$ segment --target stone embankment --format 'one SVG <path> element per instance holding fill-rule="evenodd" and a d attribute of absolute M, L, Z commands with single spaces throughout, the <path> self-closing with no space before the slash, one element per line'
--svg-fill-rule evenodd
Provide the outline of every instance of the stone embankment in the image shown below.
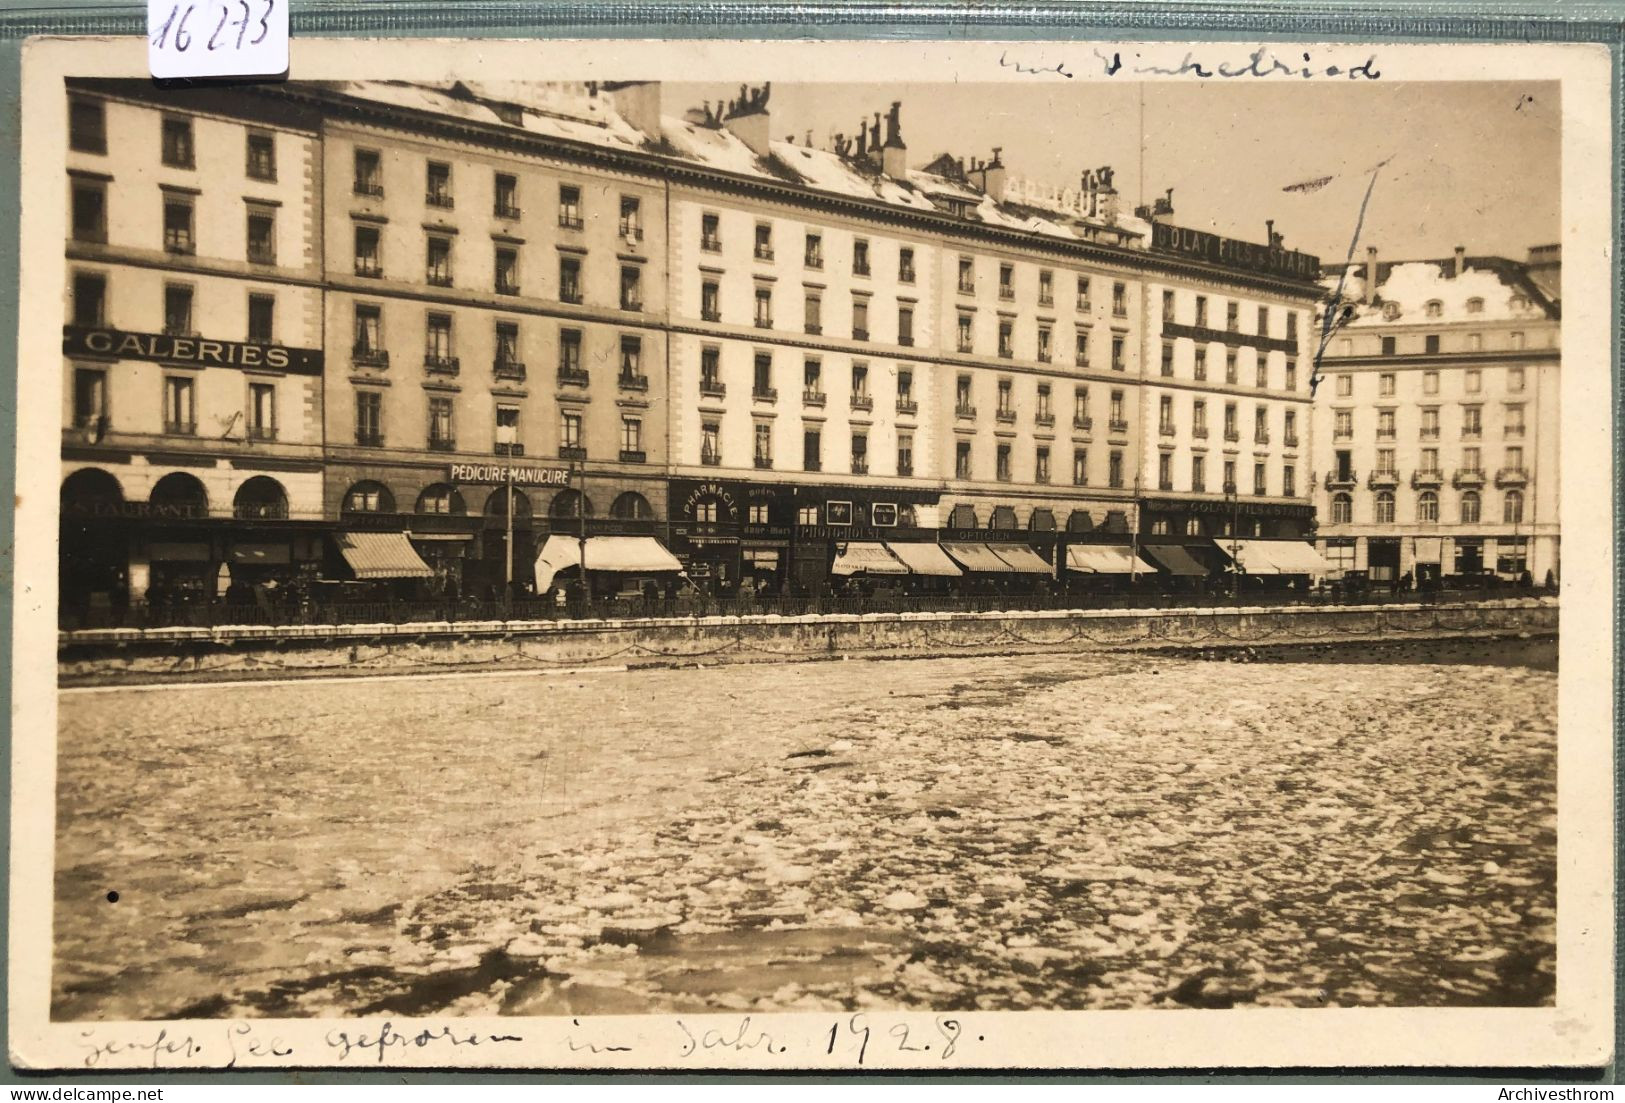
<path fill-rule="evenodd" d="M 161 681 L 609 666 L 639 667 L 864 658 L 1247 646 L 1556 634 L 1559 618 L 1557 599 L 1543 597 L 1442 605 L 1419 604 L 1086 610 L 725 616 L 612 620 L 534 621 L 84 630 L 59 634 L 59 672 L 62 685 Z"/>

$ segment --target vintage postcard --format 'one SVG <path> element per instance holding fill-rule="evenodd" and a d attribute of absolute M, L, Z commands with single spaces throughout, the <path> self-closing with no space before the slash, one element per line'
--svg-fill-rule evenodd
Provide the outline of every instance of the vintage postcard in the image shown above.
<path fill-rule="evenodd" d="M 1611 233 L 1610 57 L 1603 47 L 1369 44 L 294 41 L 289 80 L 183 90 L 153 83 L 141 40 L 34 40 L 24 52 L 9 1045 L 15 1065 L 83 1070 L 330 1067 L 884 1069 L 1603 1064 L 1613 1040 Z"/>

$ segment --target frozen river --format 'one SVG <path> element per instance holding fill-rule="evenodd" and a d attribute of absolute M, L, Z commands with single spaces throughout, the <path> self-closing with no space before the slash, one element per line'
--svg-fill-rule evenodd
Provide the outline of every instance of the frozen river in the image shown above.
<path fill-rule="evenodd" d="M 1528 1005 L 1553 998 L 1556 674 L 1540 665 L 1288 662 L 1257 665 L 1106 654 L 226 685 L 61 694 L 54 1013 L 59 1018 L 463 1012 L 537 1014 L 891 1007 L 966 1009 L 1267 1005 Z"/>

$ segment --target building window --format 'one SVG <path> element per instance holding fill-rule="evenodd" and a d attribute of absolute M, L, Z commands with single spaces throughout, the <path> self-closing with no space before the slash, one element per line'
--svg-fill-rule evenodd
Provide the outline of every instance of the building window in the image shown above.
<path fill-rule="evenodd" d="M 1421 407 L 1420 412 L 1420 439 L 1438 439 L 1440 432 L 1439 407 Z"/>
<path fill-rule="evenodd" d="M 579 458 L 584 453 L 583 418 L 581 412 L 565 411 L 561 412 L 560 435 L 561 455 Z"/>
<path fill-rule="evenodd" d="M 1075 334 L 1075 346 L 1074 359 L 1077 366 L 1087 367 L 1089 360 L 1089 336 L 1086 330 L 1078 330 Z"/>
<path fill-rule="evenodd" d="M 1224 436 L 1226 440 L 1234 442 L 1239 440 L 1239 432 L 1238 409 L 1235 403 L 1227 403 L 1224 412 Z"/>
<path fill-rule="evenodd" d="M 72 188 L 72 235 L 75 241 L 98 243 L 106 243 L 106 212 L 105 184 L 75 179 Z"/>
<path fill-rule="evenodd" d="M 1114 390 L 1109 395 L 1109 417 L 1114 431 L 1120 428 L 1126 429 L 1126 421 L 1124 415 L 1124 391 Z"/>
<path fill-rule="evenodd" d="M 818 428 L 806 427 L 803 434 L 803 464 L 806 471 L 815 472 L 821 470 L 821 432 Z"/>
<path fill-rule="evenodd" d="M 706 279 L 701 284 L 700 311 L 702 320 L 713 322 L 721 320 L 719 283 L 713 279 Z"/>
<path fill-rule="evenodd" d="M 1086 311 L 1090 309 L 1090 278 L 1085 275 L 1077 275 L 1076 280 L 1076 293 L 1075 308 L 1079 311 Z"/>
<path fill-rule="evenodd" d="M 442 396 L 433 396 L 428 401 L 428 444 L 432 450 L 451 450 L 454 446 L 453 417 L 453 399 Z"/>
<path fill-rule="evenodd" d="M 356 276 L 379 278 L 382 273 L 379 230 L 375 227 L 358 225 L 354 229 L 354 266 Z"/>
<path fill-rule="evenodd" d="M 854 432 L 851 437 L 851 473 L 858 475 L 866 474 L 868 470 L 867 449 L 868 439 L 866 433 Z"/>
<path fill-rule="evenodd" d="M 1378 439 L 1394 439 L 1396 435 L 1396 412 L 1391 409 L 1378 410 L 1376 434 Z"/>
<path fill-rule="evenodd" d="M 1159 432 L 1163 435 L 1173 435 L 1175 431 L 1173 409 L 1173 398 L 1169 395 L 1162 395 L 1159 399 Z"/>
<path fill-rule="evenodd" d="M 171 335 L 189 336 L 193 334 L 193 291 L 190 286 L 177 284 L 166 284 L 164 290 L 164 333 Z"/>
<path fill-rule="evenodd" d="M 1299 439 L 1297 434 L 1296 409 L 1285 409 L 1283 416 L 1283 434 L 1285 447 L 1292 448 L 1299 446 Z"/>
<path fill-rule="evenodd" d="M 1256 333 L 1259 335 L 1267 335 L 1269 332 L 1269 325 L 1270 315 L 1268 306 L 1260 305 L 1257 309 L 1257 324 Z"/>
<path fill-rule="evenodd" d="M 494 191 L 493 214 L 497 218 L 516 219 L 521 215 L 517 197 L 518 183 L 517 178 L 511 174 L 496 173 L 494 177 Z"/>
<path fill-rule="evenodd" d="M 1235 349 L 1226 347 L 1226 354 L 1225 381 L 1227 385 L 1236 385 L 1238 381 L 1238 357 Z"/>
<path fill-rule="evenodd" d="M 1010 445 L 1000 442 L 996 447 L 995 459 L 996 463 L 996 479 L 1000 481 L 1010 481 L 1012 477 L 1011 462 L 1011 454 Z"/>
<path fill-rule="evenodd" d="M 1435 448 L 1422 448 L 1420 452 L 1420 462 L 1418 471 L 1436 475 L 1440 472 L 1439 463 L 1439 450 Z"/>
<path fill-rule="evenodd" d="M 912 346 L 914 342 L 914 312 L 911 306 L 900 306 L 898 310 L 898 345 Z M 1047 340 L 1047 330 L 1042 336 Z"/>
<path fill-rule="evenodd" d="M 1111 343 L 1111 370 L 1120 372 L 1126 370 L 1124 357 L 1125 339 L 1120 336 L 1113 336 Z"/>
<path fill-rule="evenodd" d="M 1194 378 L 1199 381 L 1205 381 L 1207 377 L 1207 350 L 1205 346 L 1198 345 L 1194 350 L 1193 367 Z"/>
<path fill-rule="evenodd" d="M 524 448 L 521 437 L 520 408 L 514 403 L 499 403 L 494 410 L 494 452 L 500 455 L 519 456 L 524 454 Z"/>
<path fill-rule="evenodd" d="M 1199 295 L 1195 297 L 1195 327 L 1206 328 L 1208 323 L 1208 301 L 1205 296 Z"/>
<path fill-rule="evenodd" d="M 1113 488 L 1123 488 L 1123 452 L 1115 449 L 1110 451 L 1108 458 L 1108 485 Z"/>
<path fill-rule="evenodd" d="M 163 118 L 161 134 L 161 159 L 164 166 L 188 169 L 195 168 L 192 120 L 185 118 L 172 118 Z"/>
<path fill-rule="evenodd" d="M 381 327 L 381 308 L 375 305 L 357 304 L 355 308 L 354 320 L 355 326 L 353 353 L 359 359 L 378 357 L 383 354 Z"/>
<path fill-rule="evenodd" d="M 974 263 L 971 257 L 960 257 L 958 261 L 957 280 L 957 288 L 960 293 L 974 293 Z"/>
<path fill-rule="evenodd" d="M 772 289 L 767 286 L 756 286 L 754 293 L 754 323 L 757 328 L 772 328 Z"/>
<path fill-rule="evenodd" d="M 1013 416 L 1014 412 L 1012 404 L 1013 384 L 1010 379 L 999 379 L 996 390 L 997 414 L 1007 416 Z"/>
<path fill-rule="evenodd" d="M 586 374 L 582 366 L 582 330 L 566 328 L 559 331 L 559 371 L 561 378 L 578 377 L 584 378 Z"/>
<path fill-rule="evenodd" d="M 957 350 L 962 353 L 969 353 L 973 351 L 973 321 L 971 315 L 965 314 L 959 314 L 957 321 Z"/>
<path fill-rule="evenodd" d="M 852 364 L 851 375 L 851 393 L 854 403 L 866 402 L 869 398 L 868 389 L 868 365 L 860 362 Z"/>
<path fill-rule="evenodd" d="M 899 433 L 897 440 L 897 475 L 902 476 L 909 476 L 913 474 L 913 438 L 911 434 L 905 433 Z"/>
<path fill-rule="evenodd" d="M 1127 295 L 1127 289 L 1125 284 L 1121 282 L 1114 282 L 1112 294 L 1112 311 L 1114 316 L 1121 317 L 1126 317 L 1128 312 Z"/>
<path fill-rule="evenodd" d="M 383 442 L 382 433 L 381 394 L 373 391 L 358 391 L 356 395 L 356 441 L 357 445 L 374 447 L 381 446 Z"/>
<path fill-rule="evenodd" d="M 804 266 L 811 269 L 823 269 L 822 239 L 820 234 L 810 232 L 805 235 L 804 246 Z"/>
<path fill-rule="evenodd" d="M 1268 416 L 1268 408 L 1262 405 L 1255 407 L 1255 443 L 1264 444 L 1269 443 Z"/>
<path fill-rule="evenodd" d="M 1282 476 L 1282 496 L 1292 497 L 1296 495 L 1295 484 L 1295 466 L 1286 463 L 1283 467 Z"/>
<path fill-rule="evenodd" d="M 519 370 L 522 379 L 522 365 L 520 361 L 519 342 L 519 328 L 517 323 L 500 321 L 494 324 L 494 368 L 496 372 L 512 374 Z"/>
<path fill-rule="evenodd" d="M 105 425 L 106 413 L 106 370 L 97 368 L 76 368 L 74 374 L 74 401 L 73 426 L 79 429 L 100 429 Z"/>
<path fill-rule="evenodd" d="M 618 236 L 629 245 L 634 245 L 643 240 L 643 230 L 641 218 L 641 202 L 639 196 L 621 195 L 617 228 Z"/>
<path fill-rule="evenodd" d="M 1464 439 L 1476 439 L 1482 435 L 1482 408 L 1478 406 L 1463 406 L 1462 411 L 1462 435 Z"/>
<path fill-rule="evenodd" d="M 365 149 L 355 149 L 353 156 L 354 171 L 353 176 L 353 190 L 355 194 L 376 197 L 383 196 L 383 185 L 381 171 L 381 158 L 378 151 Z"/>
<path fill-rule="evenodd" d="M 971 442 L 959 439 L 956 443 L 955 460 L 955 477 L 966 481 L 972 477 L 972 465 Z"/>
<path fill-rule="evenodd" d="M 1351 410 L 1335 410 L 1334 415 L 1334 439 L 1351 439 L 1353 434 L 1353 415 Z"/>
<path fill-rule="evenodd" d="M 73 324 L 82 327 L 102 327 L 106 321 L 106 278 L 100 274 L 80 272 L 75 274 L 73 285 Z"/>
<path fill-rule="evenodd" d="M 1524 520 L 1524 495 L 1520 490 L 1510 489 L 1505 492 L 1503 500 L 1503 524 L 1521 524 Z"/>
<path fill-rule="evenodd" d="M 628 311 L 640 311 L 644 308 L 641 293 L 641 270 L 638 266 L 628 265 L 621 268 L 620 277 L 620 309 Z"/>
<path fill-rule="evenodd" d="M 195 241 L 193 228 L 194 214 L 193 200 L 166 193 L 163 205 L 163 231 L 164 248 L 169 253 L 187 255 L 195 254 Z"/>
<path fill-rule="evenodd" d="M 163 378 L 164 412 L 164 431 L 169 434 L 192 435 L 196 434 L 195 381 L 192 377 L 170 375 Z"/>
<path fill-rule="evenodd" d="M 1471 472 L 1481 472 L 1481 455 L 1479 447 L 1465 447 L 1462 451 L 1462 469 Z"/>
<path fill-rule="evenodd" d="M 1158 489 L 1165 491 L 1173 490 L 1173 455 L 1168 452 L 1163 452 L 1158 455 Z"/>
<path fill-rule="evenodd" d="M 773 386 L 772 375 L 772 358 L 770 353 L 757 353 L 754 359 L 753 390 L 753 397 L 770 399 L 776 397 L 776 392 Z"/>
<path fill-rule="evenodd" d="M 1336 393 L 1338 397 L 1351 397 L 1353 388 L 1353 375 L 1341 374 L 1336 377 Z"/>
<path fill-rule="evenodd" d="M 1381 338 L 1381 354 L 1384 356 L 1392 356 L 1396 355 L 1397 341 L 1395 337 L 1391 336 L 1385 336 Z M 1397 314 L 1397 308 L 1395 312 Z"/>
<path fill-rule="evenodd" d="M 1237 494 L 1236 471 L 1236 461 L 1228 459 L 1223 462 L 1222 471 L 1222 492 L 1228 495 Z"/>
<path fill-rule="evenodd" d="M 275 181 L 277 177 L 274 135 L 268 133 L 249 131 L 246 137 L 246 172 L 249 178 L 264 181 Z"/>
<path fill-rule="evenodd" d="M 1288 391 L 1295 391 L 1297 388 L 1297 374 L 1296 361 L 1292 358 L 1288 358 L 1285 363 L 1285 368 L 1284 389 Z M 1295 317 L 1295 315 L 1289 315 L 1289 317 Z"/>
<path fill-rule="evenodd" d="M 1477 352 L 1482 351 L 1483 346 L 1482 341 L 1482 334 L 1478 333 L 1472 333 L 1467 336 L 1467 347 L 1469 352 Z"/>
<path fill-rule="evenodd" d="M 1374 519 L 1376 524 L 1393 524 L 1395 519 L 1395 496 L 1392 491 L 1378 491 L 1375 497 L 1375 512 Z"/>
<path fill-rule="evenodd" d="M 1191 466 L 1191 492 L 1205 492 L 1205 479 L 1206 457 L 1199 454 L 1192 457 Z"/>
<path fill-rule="evenodd" d="M 853 241 L 853 275 L 858 276 L 870 276 L 869 242 L 865 239 L 860 238 Z"/>
<path fill-rule="evenodd" d="M 702 348 L 700 367 L 700 386 L 702 395 L 711 394 L 719 396 L 722 392 L 722 383 L 720 377 L 720 350 L 715 347 Z"/>
<path fill-rule="evenodd" d="M 452 334 L 452 319 L 449 314 L 431 313 L 426 316 L 425 343 L 425 366 L 431 368 L 445 369 L 455 367 L 455 359 L 452 352 L 453 345 Z"/>
<path fill-rule="evenodd" d="M 1297 312 L 1293 311 L 1289 311 L 1286 315 L 1286 336 L 1289 341 L 1297 341 L 1299 330 L 1299 316 Z"/>
<path fill-rule="evenodd" d="M 1161 375 L 1165 377 L 1172 377 L 1174 373 L 1174 345 L 1170 342 L 1164 342 L 1161 347 Z"/>
<path fill-rule="evenodd" d="M 772 227 L 770 223 L 764 222 L 759 222 L 755 225 L 754 248 L 754 255 L 757 260 L 772 261 L 774 254 L 772 243 Z"/>
<path fill-rule="evenodd" d="M 1521 367 L 1507 368 L 1507 388 L 1509 392 L 1522 392 L 1525 387 L 1525 370 Z"/>
<path fill-rule="evenodd" d="M 718 215 L 714 213 L 703 213 L 701 217 L 701 238 L 700 245 L 703 252 L 721 252 L 720 229 L 720 220 Z"/>
<path fill-rule="evenodd" d="M 1336 524 L 1347 524 L 1352 523 L 1352 496 L 1346 492 L 1340 491 L 1333 494 L 1331 500 L 1331 523 Z"/>
<path fill-rule="evenodd" d="M 1482 386 L 1482 372 L 1477 369 L 1468 369 L 1464 375 L 1464 386 L 1466 393 L 1473 394 L 1480 393 Z"/>
<path fill-rule="evenodd" d="M 1233 300 L 1226 303 L 1226 330 L 1232 332 L 1239 330 L 1239 303 Z"/>
<path fill-rule="evenodd" d="M 561 184 L 559 190 L 558 223 L 561 228 L 570 229 L 581 229 L 583 225 L 581 198 L 581 191 L 578 186 Z"/>
<path fill-rule="evenodd" d="M 1073 458 L 1072 484 L 1076 486 L 1087 485 L 1087 450 L 1083 448 L 1075 448 Z"/>
<path fill-rule="evenodd" d="M 913 284 L 917 278 L 914 263 L 914 249 L 905 247 L 899 250 L 899 272 L 898 277 L 900 283 Z"/>
<path fill-rule="evenodd" d="M 1207 406 L 1206 400 L 1198 399 L 1193 401 L 1192 409 L 1193 415 L 1192 423 L 1194 436 L 1199 439 L 1205 439 L 1208 435 L 1207 420 L 1206 416 Z"/>
<path fill-rule="evenodd" d="M 582 281 L 582 264 L 580 258 L 566 255 L 560 257 L 559 296 L 561 302 L 572 304 L 579 304 L 583 302 Z"/>
<path fill-rule="evenodd" d="M 1460 501 L 1460 524 L 1479 524 L 1481 511 L 1481 502 L 1479 494 L 1474 491 L 1467 491 L 1462 493 Z"/>
<path fill-rule="evenodd" d="M 1002 358 L 1013 358 L 1013 322 L 1006 319 L 1001 319 L 998 326 L 998 355 Z"/>
<path fill-rule="evenodd" d="M 962 414 L 975 411 L 971 403 L 972 387 L 971 376 L 962 374 L 957 377 L 956 384 L 956 409 Z"/>
<path fill-rule="evenodd" d="M 1050 482 L 1050 449 L 1046 446 L 1037 446 L 1035 454 L 1034 482 L 1041 484 L 1046 484 Z"/>
<path fill-rule="evenodd" d="M 274 339 L 274 329 L 275 297 L 269 294 L 249 293 L 247 304 L 247 341 L 258 343 L 272 343 Z"/>
<path fill-rule="evenodd" d="M 69 113 L 69 126 L 70 148 L 75 151 L 97 154 L 106 154 L 105 105 L 99 101 L 75 98 L 70 100 Z"/>
<path fill-rule="evenodd" d="M 276 226 L 274 213 L 268 209 L 251 209 L 247 213 L 246 232 L 246 247 L 247 259 L 252 263 L 274 265 L 276 260 Z"/>
<path fill-rule="evenodd" d="M 1435 299 L 1427 301 L 1424 306 L 1424 313 L 1427 318 L 1438 318 L 1442 317 L 1443 304 L 1441 300 Z"/>
<path fill-rule="evenodd" d="M 754 458 L 755 466 L 762 469 L 771 468 L 772 464 L 772 424 L 765 422 L 757 422 L 754 427 Z"/>
<path fill-rule="evenodd" d="M 1437 523 L 1439 519 L 1439 499 L 1436 492 L 1429 490 L 1420 492 L 1417 499 L 1417 519 L 1419 523 Z"/>
<path fill-rule="evenodd" d="M 496 293 L 516 296 L 519 292 L 519 283 L 517 270 L 518 254 L 514 248 L 498 246 L 494 252 L 494 284 Z"/>
<path fill-rule="evenodd" d="M 1262 390 L 1268 388 L 1269 382 L 1268 360 L 1266 354 L 1259 352 L 1256 358 L 1256 388 Z"/>
<path fill-rule="evenodd" d="M 852 306 L 852 336 L 854 340 L 867 340 L 869 336 L 868 311 L 868 299 L 863 297 L 855 297 Z"/>
<path fill-rule="evenodd" d="M 910 409 L 914 406 L 913 383 L 913 374 L 911 369 L 898 369 L 896 386 L 897 392 L 897 403 L 900 412 Z"/>
<path fill-rule="evenodd" d="M 821 361 L 816 358 L 809 357 L 804 360 L 804 397 L 809 400 L 822 401 L 824 397 L 822 386 Z"/>
<path fill-rule="evenodd" d="M 1507 405 L 1505 408 L 1503 434 L 1507 437 L 1523 437 L 1525 433 L 1525 411 L 1523 405 Z"/>
<path fill-rule="evenodd" d="M 1522 350 L 1525 346 L 1525 337 L 1524 333 L 1517 331 L 1509 333 L 1509 343 L 1511 348 L 1515 350 Z"/>
<path fill-rule="evenodd" d="M 716 465 L 720 463 L 720 424 L 715 421 L 704 421 L 702 425 L 700 462 L 705 465 Z"/>
<path fill-rule="evenodd" d="M 807 333 L 816 335 L 821 333 L 822 328 L 821 319 L 821 295 L 815 290 L 806 290 L 804 298 L 804 328 Z"/>
<path fill-rule="evenodd" d="M 1431 334 L 1424 337 L 1424 352 L 1430 354 L 1436 354 L 1440 352 L 1440 336 L 1436 334 Z"/>
<path fill-rule="evenodd" d="M 451 164 L 431 161 L 426 165 L 426 201 L 428 205 L 444 208 L 453 207 L 453 199 L 451 189 Z"/>
<path fill-rule="evenodd" d="M 999 268 L 998 293 L 1000 299 L 1009 300 L 1014 299 L 1013 274 L 1013 266 L 1008 264 L 1001 264 Z"/>

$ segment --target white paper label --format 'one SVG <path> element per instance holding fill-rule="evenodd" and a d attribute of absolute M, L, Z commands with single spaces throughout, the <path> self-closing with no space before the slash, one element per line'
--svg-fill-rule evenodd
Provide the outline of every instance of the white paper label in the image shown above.
<path fill-rule="evenodd" d="M 154 78 L 233 77 L 275 76 L 287 72 L 289 61 L 289 0 L 148 0 L 149 65 Z"/>

